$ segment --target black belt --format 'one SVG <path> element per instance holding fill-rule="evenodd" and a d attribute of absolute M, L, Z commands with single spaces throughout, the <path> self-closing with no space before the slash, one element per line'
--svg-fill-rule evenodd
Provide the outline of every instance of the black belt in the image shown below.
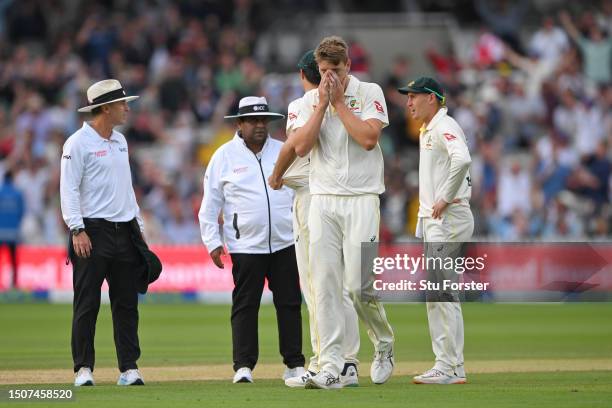
<path fill-rule="evenodd" d="M 105 219 L 99 218 L 84 218 L 83 220 L 87 227 L 87 224 L 92 225 L 102 225 L 106 226 L 113 227 L 116 229 L 122 229 L 128 227 L 132 222 L 132 220 L 124 222 L 115 222 L 109 221 Z"/>

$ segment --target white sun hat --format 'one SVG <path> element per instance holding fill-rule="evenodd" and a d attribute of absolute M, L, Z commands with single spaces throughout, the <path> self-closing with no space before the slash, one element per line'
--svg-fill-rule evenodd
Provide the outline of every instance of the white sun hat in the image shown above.
<path fill-rule="evenodd" d="M 97 107 L 107 104 L 123 100 L 130 101 L 137 99 L 140 96 L 127 96 L 119 81 L 115 79 L 107 79 L 95 83 L 88 88 L 87 93 L 87 97 L 89 105 L 78 109 L 78 112 L 90 112 Z"/>

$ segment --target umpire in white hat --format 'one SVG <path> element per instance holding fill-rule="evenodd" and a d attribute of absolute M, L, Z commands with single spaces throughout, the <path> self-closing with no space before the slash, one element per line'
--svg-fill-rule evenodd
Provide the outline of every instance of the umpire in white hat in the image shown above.
<path fill-rule="evenodd" d="M 204 182 L 204 195 L 199 215 L 202 238 L 215 264 L 220 268 L 225 267 L 221 258 L 225 242 L 231 256 L 234 285 L 231 318 L 233 344 L 234 382 L 253 382 L 252 372 L 258 359 L 258 313 L 265 279 L 273 295 L 278 322 L 280 351 L 286 368 L 282 378 L 290 378 L 304 372 L 304 357 L 302 353 L 301 297 L 293 237 L 291 208 L 293 196 L 292 190 L 285 188 L 274 190 L 267 187 L 267 180 L 271 174 L 283 143 L 269 137 L 267 126 L 269 121 L 284 118 L 281 114 L 270 112 L 265 98 L 251 96 L 240 99 L 238 114 L 225 117 L 236 120 L 238 129 L 233 139 L 220 147 L 213 155 L 205 173 Z M 223 226 L 221 230 L 218 222 L 220 213 L 223 217 Z"/>
<path fill-rule="evenodd" d="M 95 362 L 94 337 L 103 281 L 108 281 L 113 322 L 114 337 L 120 374 L 118 385 L 140 385 L 144 384 L 136 363 L 140 355 L 138 333 L 138 291 L 144 292 L 152 274 L 160 275 L 161 265 L 153 254 L 145 255 L 148 249 L 142 235 L 143 225 L 132 184 L 127 139 L 113 127 L 125 124 L 129 110 L 127 103 L 139 96 L 127 96 L 118 80 L 108 79 L 93 84 L 87 91 L 88 105 L 77 110 L 81 112 L 90 112 L 93 118 L 68 138 L 64 145 L 61 161 L 60 195 L 63 218 L 70 230 L 69 256 L 73 266 L 73 294 L 72 350 L 76 386 L 94 385 L 93 371 Z M 154 257 L 156 271 L 149 270 Z"/>

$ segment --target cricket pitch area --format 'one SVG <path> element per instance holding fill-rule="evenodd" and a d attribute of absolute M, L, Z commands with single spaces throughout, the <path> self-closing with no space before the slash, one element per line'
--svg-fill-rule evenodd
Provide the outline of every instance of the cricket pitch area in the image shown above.
<path fill-rule="evenodd" d="M 70 349 L 71 305 L 35 304 L 0 304 L 0 392 L 4 394 L 10 389 L 72 388 L 77 402 L 53 402 L 53 406 L 73 406 L 101 407 L 109 404 L 152 407 L 173 406 L 279 406 L 398 406 L 421 407 L 438 405 L 469 406 L 607 407 L 612 400 L 612 303 L 505 304 L 464 303 L 466 335 L 465 353 L 469 384 L 450 386 L 411 385 L 411 377 L 431 367 L 433 361 L 424 304 L 387 304 L 386 309 L 396 334 L 394 375 L 386 385 L 373 385 L 368 372 L 374 348 L 363 332 L 360 359 L 360 388 L 333 391 L 288 389 L 280 378 L 284 369 L 278 351 L 278 336 L 273 306 L 262 305 L 259 322 L 260 360 L 254 371 L 254 384 L 232 384 L 230 313 L 230 305 L 174 304 L 144 304 L 140 306 L 140 338 L 142 353 L 139 366 L 147 384 L 143 387 L 120 388 L 114 385 L 118 377 L 109 308 L 106 304 L 100 309 L 96 339 L 96 386 L 77 389 L 70 387 L 73 380 Z M 310 344 L 308 338 L 306 312 L 304 307 L 303 350 L 308 359 Z M 20 402 L 19 406 L 41 406 L 40 402 Z M 7 403 L 7 398 L 0 398 L 0 405 Z"/>

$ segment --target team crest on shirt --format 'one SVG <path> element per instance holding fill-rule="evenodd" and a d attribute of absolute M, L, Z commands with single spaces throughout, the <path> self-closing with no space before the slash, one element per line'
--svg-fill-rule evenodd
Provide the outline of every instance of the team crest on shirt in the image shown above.
<path fill-rule="evenodd" d="M 359 101 L 355 98 L 353 98 L 349 101 L 348 106 L 350 111 L 354 113 L 360 113 L 361 111 L 361 105 Z"/>

